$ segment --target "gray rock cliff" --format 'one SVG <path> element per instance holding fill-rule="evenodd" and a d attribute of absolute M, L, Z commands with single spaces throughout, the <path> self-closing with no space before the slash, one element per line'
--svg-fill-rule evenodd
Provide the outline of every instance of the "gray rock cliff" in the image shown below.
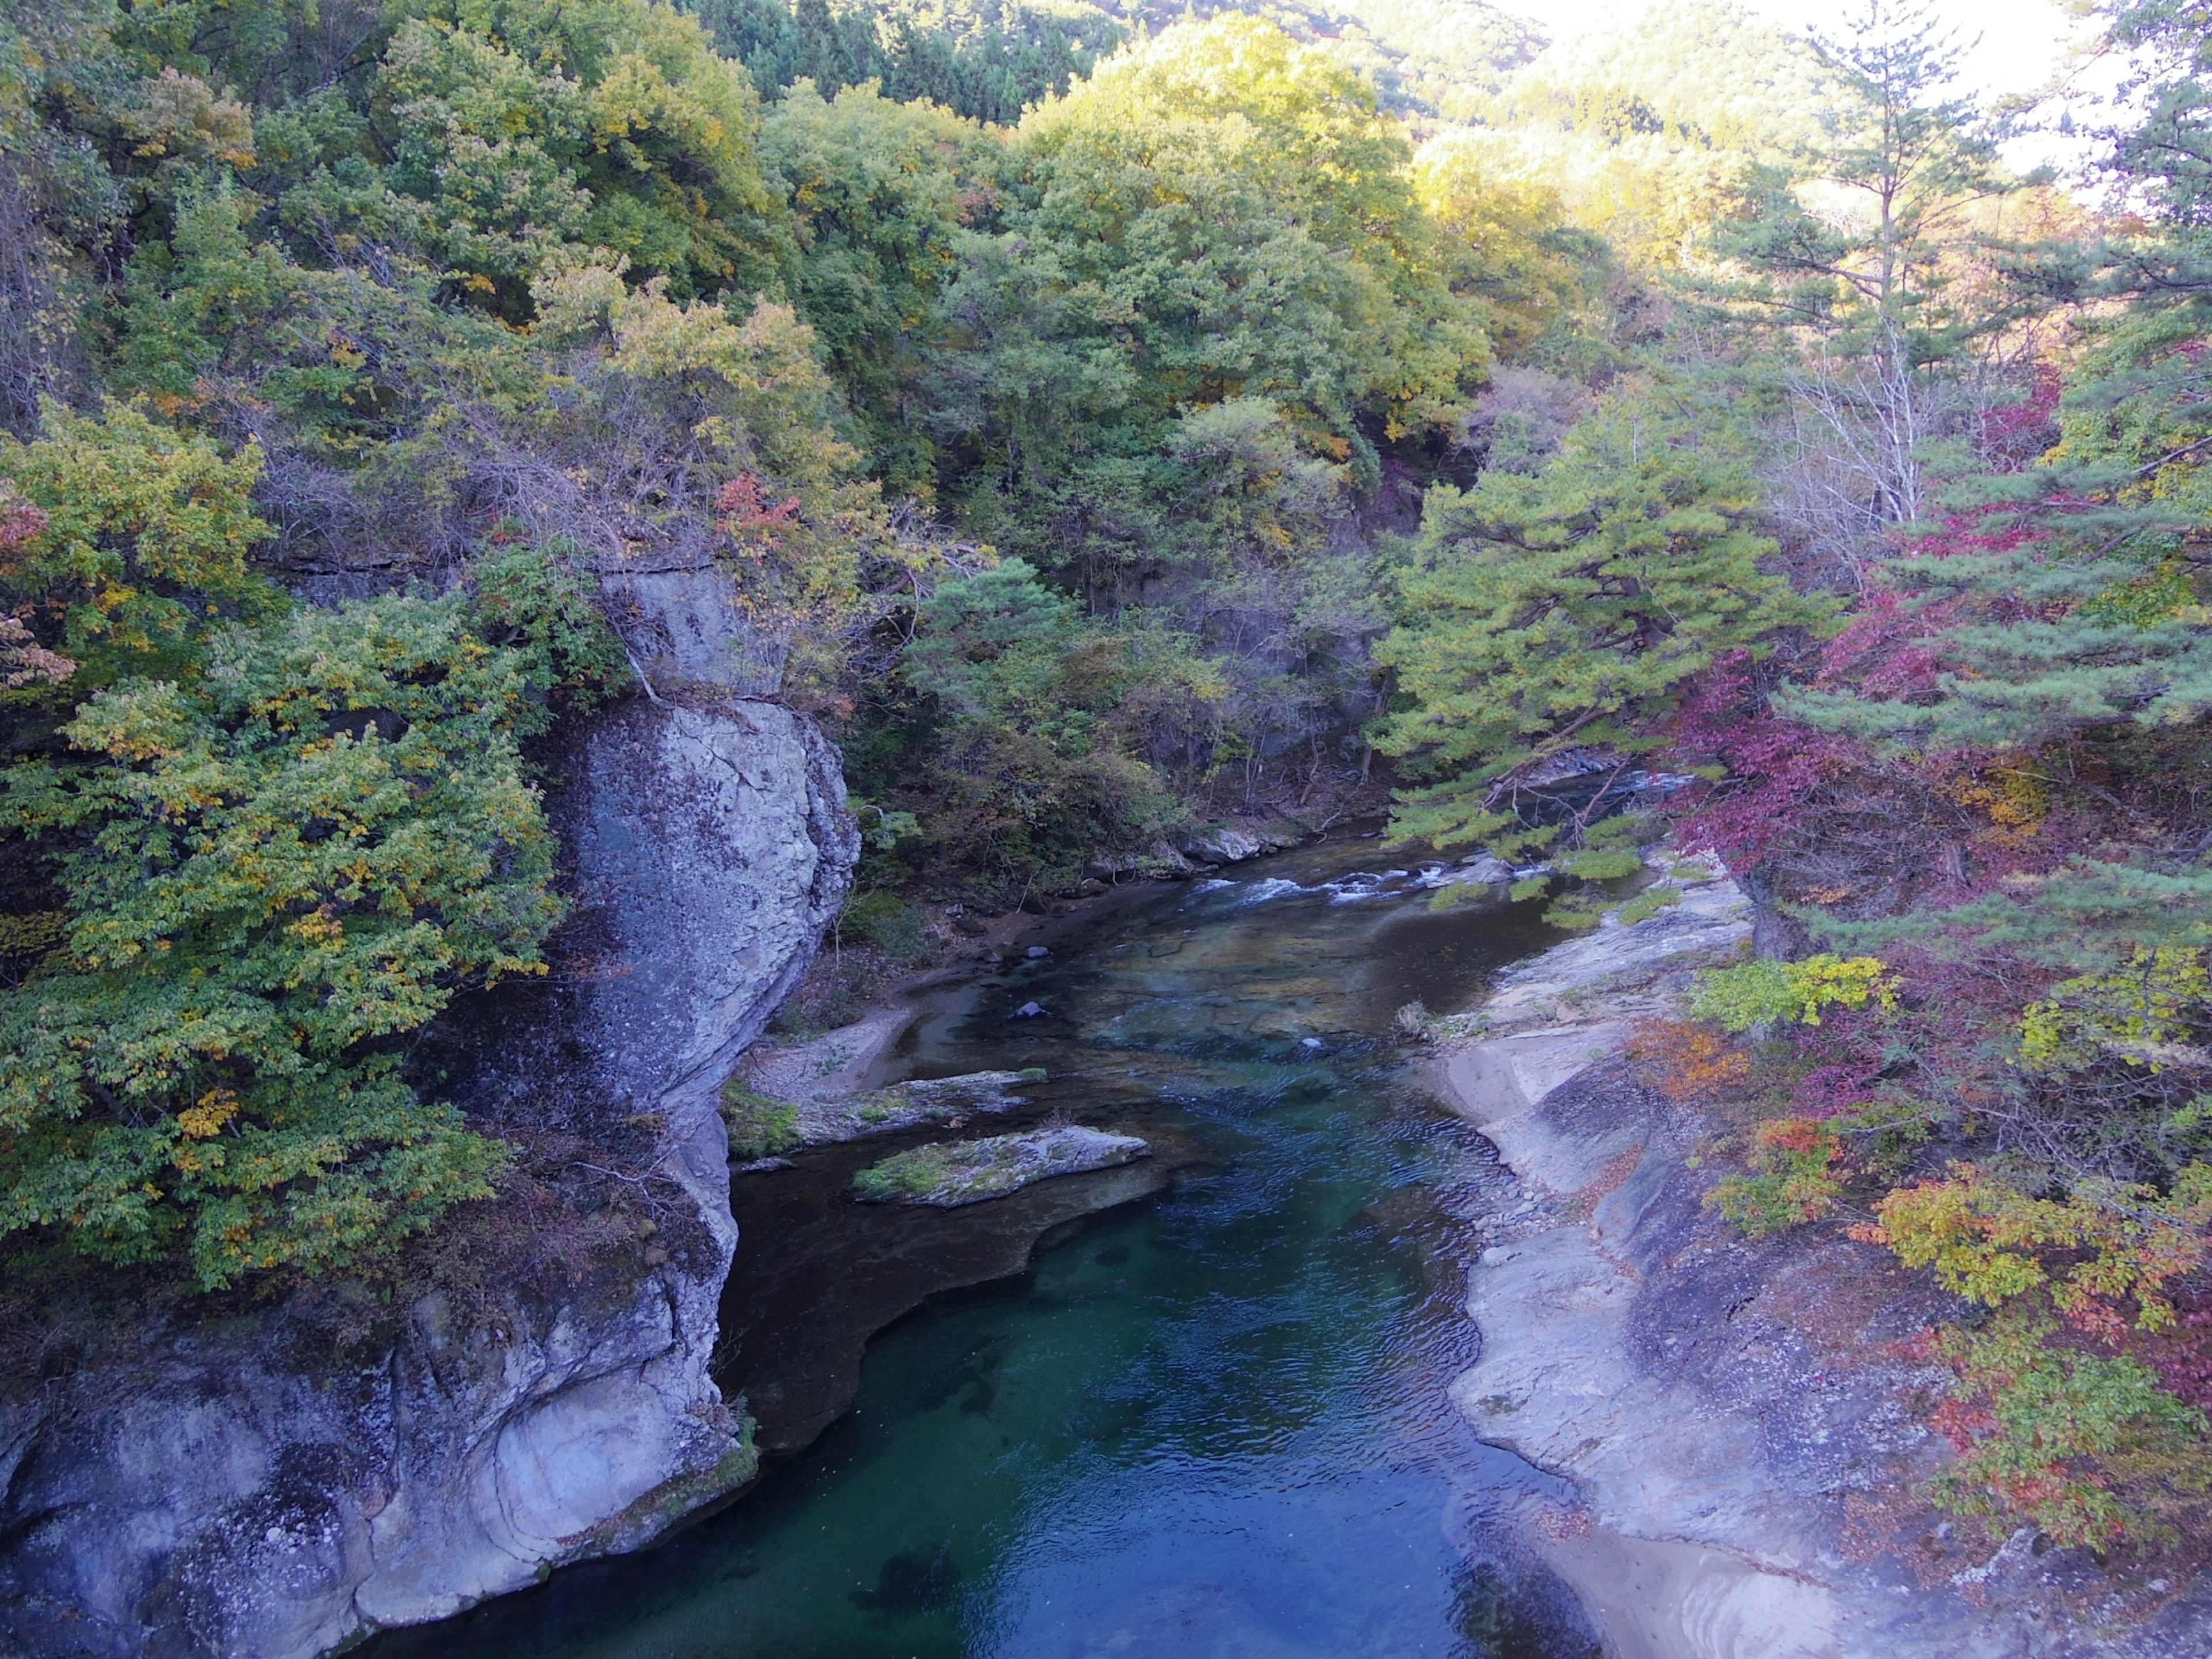
<path fill-rule="evenodd" d="M 505 1319 L 486 1322 L 434 1293 L 397 1312 L 386 1340 L 341 1351 L 296 1304 L 210 1316 L 191 1306 L 40 1385 L 0 1394 L 0 1654 L 307 1659 L 374 1628 L 432 1620 L 532 1582 L 563 1561 L 636 1547 L 753 1472 L 750 1443 L 709 1373 L 720 1294 L 736 1243 L 717 1088 L 798 980 L 842 898 L 858 850 L 836 752 L 802 714 L 722 690 L 695 708 L 633 699 L 584 724 L 552 759 L 548 804 L 564 844 L 574 913 L 556 937 L 552 974 L 464 999 L 428 1033 L 411 1060 L 419 1081 L 486 1121 L 561 1146 L 619 1146 L 626 1168 L 602 1171 L 658 1218 L 647 1247 L 593 1255 L 556 1294 L 519 1297 Z"/>

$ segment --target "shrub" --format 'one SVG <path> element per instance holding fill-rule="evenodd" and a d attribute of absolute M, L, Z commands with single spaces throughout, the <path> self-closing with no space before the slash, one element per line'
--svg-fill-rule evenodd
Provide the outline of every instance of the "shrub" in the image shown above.
<path fill-rule="evenodd" d="M 2027 1008 L 2020 1023 L 2022 1059 L 2039 1073 L 2077 1070 L 2114 1058 L 2156 1071 L 2176 1062 L 2202 1066 L 2207 1057 L 2189 1041 L 2207 1021 L 2208 1005 L 2212 1005 L 2212 980 L 2202 950 L 2174 946 L 2136 950 L 2120 972 L 2076 976 L 2052 987 L 2049 997 Z"/>
<path fill-rule="evenodd" d="M 1832 1212 L 1843 1189 L 1834 1169 L 1844 1155 L 1842 1145 L 1830 1127 L 1816 1120 L 1796 1118 L 1763 1123 L 1754 1133 L 1753 1175 L 1727 1176 L 1707 1193 L 1705 1202 L 1752 1237 L 1760 1237 L 1820 1219 Z"/>
<path fill-rule="evenodd" d="M 2165 1194 L 2148 1185 L 2083 1176 L 2063 1197 L 2031 1196 L 1971 1163 L 1954 1164 L 1947 1177 L 1893 1190 L 1876 1207 L 1877 1224 L 1859 1230 L 1861 1237 L 1888 1246 L 1908 1267 L 1931 1267 L 1945 1288 L 1993 1308 L 2031 1291 L 2048 1291 L 2073 1323 L 2117 1335 L 2126 1325 L 2115 1304 L 2132 1299 L 2137 1325 L 2153 1331 L 2168 1327 L 2174 1316 L 2165 1290 L 2169 1282 L 2199 1270 L 2208 1260 L 2207 1224 L 2212 1222 L 2212 1165 L 2196 1161 L 2182 1168 Z"/>
<path fill-rule="evenodd" d="M 1681 1103 L 1697 1100 L 1746 1083 L 1751 1074 L 1751 1057 L 1725 1038 L 1694 1024 L 1655 1018 L 1642 1024 L 1636 1033 L 1633 1054 L 1656 1068 L 1661 1089 L 1669 1098 Z"/>
<path fill-rule="evenodd" d="M 900 965 L 916 962 L 927 955 L 934 941 L 921 912 L 896 894 L 881 890 L 860 896 L 848 902 L 837 921 L 840 937 L 873 946 Z"/>
<path fill-rule="evenodd" d="M 1821 1010 L 1829 1007 L 1859 1009 L 1873 1005 L 1888 1012 L 1897 1006 L 1895 980 L 1881 960 L 1870 957 L 1847 958 L 1823 953 L 1790 964 L 1762 959 L 1724 969 L 1707 970 L 1698 975 L 1690 1010 L 1696 1018 L 1715 1022 L 1732 1034 L 1787 1022 L 1819 1026 Z"/>
<path fill-rule="evenodd" d="M 562 908 L 550 890 L 554 848 L 537 793 L 523 780 L 514 726 L 526 684 L 517 658 L 473 636 L 459 600 L 391 598 L 212 632 L 207 672 L 185 682 L 131 679 L 98 693 L 64 730 L 75 758 L 18 762 L 3 777 L 15 823 L 46 856 L 68 912 L 59 942 L 0 1002 L 0 1235 L 52 1228 L 81 1252 L 109 1262 L 162 1259 L 181 1248 L 204 1289 L 272 1267 L 320 1270 L 427 1227 L 454 1203 L 489 1195 L 509 1155 L 400 1079 L 398 1041 L 437 1015 L 459 985 L 544 971 L 538 948 Z"/>
<path fill-rule="evenodd" d="M 2212 1495 L 2212 1462 L 2203 1455 L 2207 1418 L 2161 1388 L 2156 1374 L 2130 1356 L 2104 1357 L 2064 1345 L 2056 1320 L 2031 1309 L 2016 1307 L 1978 1328 L 1949 1328 L 1931 1339 L 1935 1353 L 1954 1374 L 1951 1397 L 1937 1413 L 1935 1424 L 1961 1455 L 1930 1484 L 1934 1501 L 1953 1513 L 2027 1520 L 2063 1547 L 2107 1546 L 2124 1537 L 2160 1544 L 2201 1529 L 2207 1497 Z"/>
<path fill-rule="evenodd" d="M 471 568 L 471 617 L 479 634 L 496 646 L 514 652 L 534 697 L 522 714 L 525 734 L 545 729 L 556 712 L 589 710 L 629 683 L 632 675 L 622 643 L 597 606 L 595 580 L 568 564 L 563 556 L 570 548 L 499 544 Z"/>

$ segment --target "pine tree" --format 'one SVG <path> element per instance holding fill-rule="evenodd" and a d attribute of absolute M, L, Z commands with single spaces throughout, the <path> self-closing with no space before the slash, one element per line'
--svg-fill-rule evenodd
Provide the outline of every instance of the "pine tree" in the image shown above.
<path fill-rule="evenodd" d="M 1384 753 L 1407 757 L 1407 772 L 1438 780 L 1401 797 L 1396 830 L 1443 848 L 1487 841 L 1508 851 L 1542 842 L 1553 832 L 1520 825 L 1510 804 L 1516 780 L 1570 748 L 1598 747 L 1632 755 L 1657 746 L 1650 730 L 1691 679 L 1725 651 L 1765 653 L 1781 629 L 1820 625 L 1827 605 L 1797 595 L 1764 564 L 1777 549 L 1756 527 L 1756 490 L 1737 459 L 1698 434 L 1692 409 L 1670 408 L 1647 386 L 1578 427 L 1554 461 L 1536 476 L 1492 474 L 1467 494 L 1440 485 L 1431 492 L 1414 563 L 1401 581 L 1402 621 L 1377 650 L 1406 705 L 1380 722 L 1375 742 Z"/>

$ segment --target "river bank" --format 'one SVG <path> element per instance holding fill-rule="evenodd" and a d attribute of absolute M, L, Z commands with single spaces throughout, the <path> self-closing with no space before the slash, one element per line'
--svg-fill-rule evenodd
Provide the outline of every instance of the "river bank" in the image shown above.
<path fill-rule="evenodd" d="M 1715 1122 L 1657 1091 L 1632 1054 L 1637 1022 L 1679 1009 L 1694 972 L 1747 951 L 1755 921 L 1749 900 L 1710 861 L 1673 866 L 1683 902 L 1626 927 L 1614 921 L 1501 972 L 1472 1013 L 1451 1020 L 1432 1077 L 1449 1103 L 1490 1139 L 1530 1194 L 1523 1208 L 1493 1226 L 1468 1272 L 1467 1313 L 1481 1332 L 1481 1358 L 1452 1385 L 1452 1399 L 1480 1436 L 1573 1483 L 1573 1504 L 1528 1508 L 1522 1537 L 1534 1558 L 1574 1588 L 1617 1659 L 2002 1659 L 2212 1652 L 2212 1597 L 2166 1582 L 2116 1583 L 2087 1553 L 2039 1549 L 2032 1532 L 1987 1539 L 1932 1510 L 1916 1494 L 1945 1451 L 1912 1408 L 1943 1380 L 1899 1356 L 1898 1342 L 1954 1308 L 1927 1281 L 1831 1222 L 1754 1243 L 1703 1206 Z"/>

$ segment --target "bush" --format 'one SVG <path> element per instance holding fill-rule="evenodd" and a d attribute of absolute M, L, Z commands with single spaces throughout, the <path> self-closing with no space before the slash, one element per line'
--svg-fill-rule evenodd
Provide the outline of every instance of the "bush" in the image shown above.
<path fill-rule="evenodd" d="M 2033 1309 L 2016 1307 L 1976 1329 L 1951 1327 L 1933 1339 L 1934 1352 L 1955 1376 L 1951 1395 L 1935 1421 L 1960 1455 L 1955 1463 L 1936 1478 L 1929 1495 L 1953 1513 L 2029 1522 L 2063 1547 L 2106 1547 L 2125 1537 L 2155 1545 L 2200 1534 L 2212 1486 L 2212 1462 L 2203 1455 L 2207 1418 L 2161 1389 L 2156 1374 L 2130 1356 L 2110 1358 L 2071 1348 L 2061 1339 L 2058 1322 Z"/>
<path fill-rule="evenodd" d="M 535 697 L 522 714 L 526 735 L 544 730 L 558 711 L 586 711 L 604 702 L 634 677 L 620 641 L 597 606 L 596 581 L 566 562 L 563 554 L 573 550 L 502 544 L 471 568 L 471 618 L 479 634 L 492 644 L 514 652 Z"/>
<path fill-rule="evenodd" d="M 1764 1123 L 1754 1133 L 1753 1162 L 1757 1174 L 1726 1177 L 1705 1194 L 1705 1204 L 1737 1225 L 1748 1237 L 1764 1237 L 1823 1218 L 1833 1212 L 1843 1188 L 1833 1170 L 1844 1154 L 1841 1144 L 1830 1127 L 1815 1120 L 1796 1118 Z"/>
<path fill-rule="evenodd" d="M 400 1079 L 398 1042 L 440 1013 L 460 985 L 544 971 L 539 945 L 562 911 L 550 890 L 554 842 L 518 758 L 514 725 L 526 685 L 518 659 L 473 637 L 459 600 L 390 598 L 213 632 L 206 672 L 185 681 L 130 679 L 98 693 L 64 730 L 75 758 L 18 762 L 3 776 L 16 824 L 46 860 L 67 909 L 61 940 L 0 1004 L 0 1235 L 52 1228 L 81 1252 L 112 1262 L 161 1260 L 181 1249 L 204 1289 L 271 1267 L 323 1270 L 427 1227 L 456 1202 L 488 1196 L 509 1154 Z"/>
<path fill-rule="evenodd" d="M 1690 1008 L 1694 1018 L 1713 1021 L 1730 1033 L 1742 1033 L 1756 1027 L 1792 1023 L 1818 1026 L 1821 1009 L 1834 1006 L 1857 1009 L 1876 1005 L 1887 1012 L 1897 1007 L 1895 981 L 1882 960 L 1870 957 L 1846 958 L 1824 953 L 1791 964 L 1762 959 L 1698 974 Z"/>

